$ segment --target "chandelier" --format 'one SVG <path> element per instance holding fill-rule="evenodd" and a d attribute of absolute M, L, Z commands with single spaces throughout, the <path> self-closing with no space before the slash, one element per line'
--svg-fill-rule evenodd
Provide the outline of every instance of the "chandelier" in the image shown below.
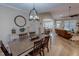
<path fill-rule="evenodd" d="M 37 10 L 36 11 L 35 7 L 33 3 L 33 8 L 34 9 L 30 10 L 29 17 L 29 21 L 35 20 L 39 21 L 39 18 Z"/>
<path fill-rule="evenodd" d="M 70 14 L 71 10 L 71 6 L 69 6 L 69 16 L 71 19 L 70 15 L 71 17 L 71 12 Z"/>

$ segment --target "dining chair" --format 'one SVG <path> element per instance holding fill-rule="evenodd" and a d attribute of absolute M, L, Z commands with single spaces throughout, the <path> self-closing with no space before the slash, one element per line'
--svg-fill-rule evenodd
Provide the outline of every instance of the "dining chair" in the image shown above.
<path fill-rule="evenodd" d="M 34 43 L 33 52 L 32 50 L 29 54 L 32 56 L 35 56 L 39 54 L 40 54 L 41 57 L 43 52 L 44 53 L 43 49 L 42 48 L 42 40 L 38 40 L 40 41 L 35 41 Z M 43 55 L 44 55 L 44 54 L 43 53 Z"/>
<path fill-rule="evenodd" d="M 7 49 L 5 47 L 2 41 L 0 41 L 0 47 L 5 56 L 12 56 L 12 53 L 9 53 Z"/>
<path fill-rule="evenodd" d="M 28 38 L 28 34 L 26 33 L 21 33 L 23 34 L 19 34 L 19 38 L 20 40 L 27 39 Z"/>
<path fill-rule="evenodd" d="M 38 39 L 39 37 L 40 36 L 36 35 L 36 32 L 29 32 L 29 35 L 31 39 L 31 41 Z"/>
<path fill-rule="evenodd" d="M 44 33 L 47 35 L 49 35 L 50 31 L 50 29 L 44 29 Z"/>
<path fill-rule="evenodd" d="M 36 35 L 36 33 L 34 32 L 29 32 L 30 37 L 32 37 Z"/>
<path fill-rule="evenodd" d="M 49 51 L 49 46 L 48 48 L 50 36 L 49 35 L 47 36 L 43 39 L 42 46 L 43 51 L 45 48 L 47 48 L 48 53 Z"/>

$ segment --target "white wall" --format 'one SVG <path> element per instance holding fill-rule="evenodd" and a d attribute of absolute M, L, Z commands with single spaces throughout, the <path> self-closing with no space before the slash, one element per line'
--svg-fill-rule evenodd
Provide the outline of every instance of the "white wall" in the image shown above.
<path fill-rule="evenodd" d="M 42 23 L 45 21 L 51 21 L 55 24 L 55 18 L 54 20 L 51 13 L 42 13 L 41 12 L 40 17 L 42 21 Z M 45 31 L 43 29 L 42 27 L 42 31 Z M 56 27 L 55 26 L 54 24 L 54 28 L 52 30 Z"/>
<path fill-rule="evenodd" d="M 30 22 L 28 21 L 28 15 L 29 15 L 28 13 L 30 12 L 27 11 L 27 12 L 24 12 L 20 10 L 13 9 L 8 7 L 0 6 L 0 40 L 2 40 L 6 43 L 10 40 L 10 37 L 9 36 L 11 33 L 12 28 L 15 28 L 17 32 L 19 32 L 19 27 L 16 26 L 14 22 L 14 19 L 17 15 L 21 15 L 24 16 L 26 18 L 26 25 L 25 28 L 26 28 L 26 33 L 28 29 L 27 27 L 30 26 L 31 29 L 30 31 L 34 30 L 33 31 L 38 31 L 38 26 L 40 25 L 38 23 L 35 23 L 33 24 L 33 22 Z M 36 28 L 33 28 L 36 25 L 37 27 Z M 38 24 L 38 26 L 36 24 Z M 33 25 L 31 26 L 31 25 Z M 33 26 L 34 25 L 34 26 Z"/>

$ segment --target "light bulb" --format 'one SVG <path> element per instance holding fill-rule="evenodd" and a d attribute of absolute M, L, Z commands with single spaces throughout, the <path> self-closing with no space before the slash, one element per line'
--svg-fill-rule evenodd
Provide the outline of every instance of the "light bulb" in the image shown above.
<path fill-rule="evenodd" d="M 34 17 L 35 19 L 39 19 L 39 17 L 37 16 Z"/>
<path fill-rule="evenodd" d="M 30 15 L 30 19 L 33 19 L 33 17 L 34 16 Z"/>

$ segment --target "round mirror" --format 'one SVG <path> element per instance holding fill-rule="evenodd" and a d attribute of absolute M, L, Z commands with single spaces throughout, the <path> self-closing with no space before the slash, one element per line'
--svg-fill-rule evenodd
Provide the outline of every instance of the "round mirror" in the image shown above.
<path fill-rule="evenodd" d="M 22 27 L 26 25 L 26 21 L 25 17 L 24 17 L 20 15 L 19 15 L 15 17 L 14 21 L 17 26 Z"/>

